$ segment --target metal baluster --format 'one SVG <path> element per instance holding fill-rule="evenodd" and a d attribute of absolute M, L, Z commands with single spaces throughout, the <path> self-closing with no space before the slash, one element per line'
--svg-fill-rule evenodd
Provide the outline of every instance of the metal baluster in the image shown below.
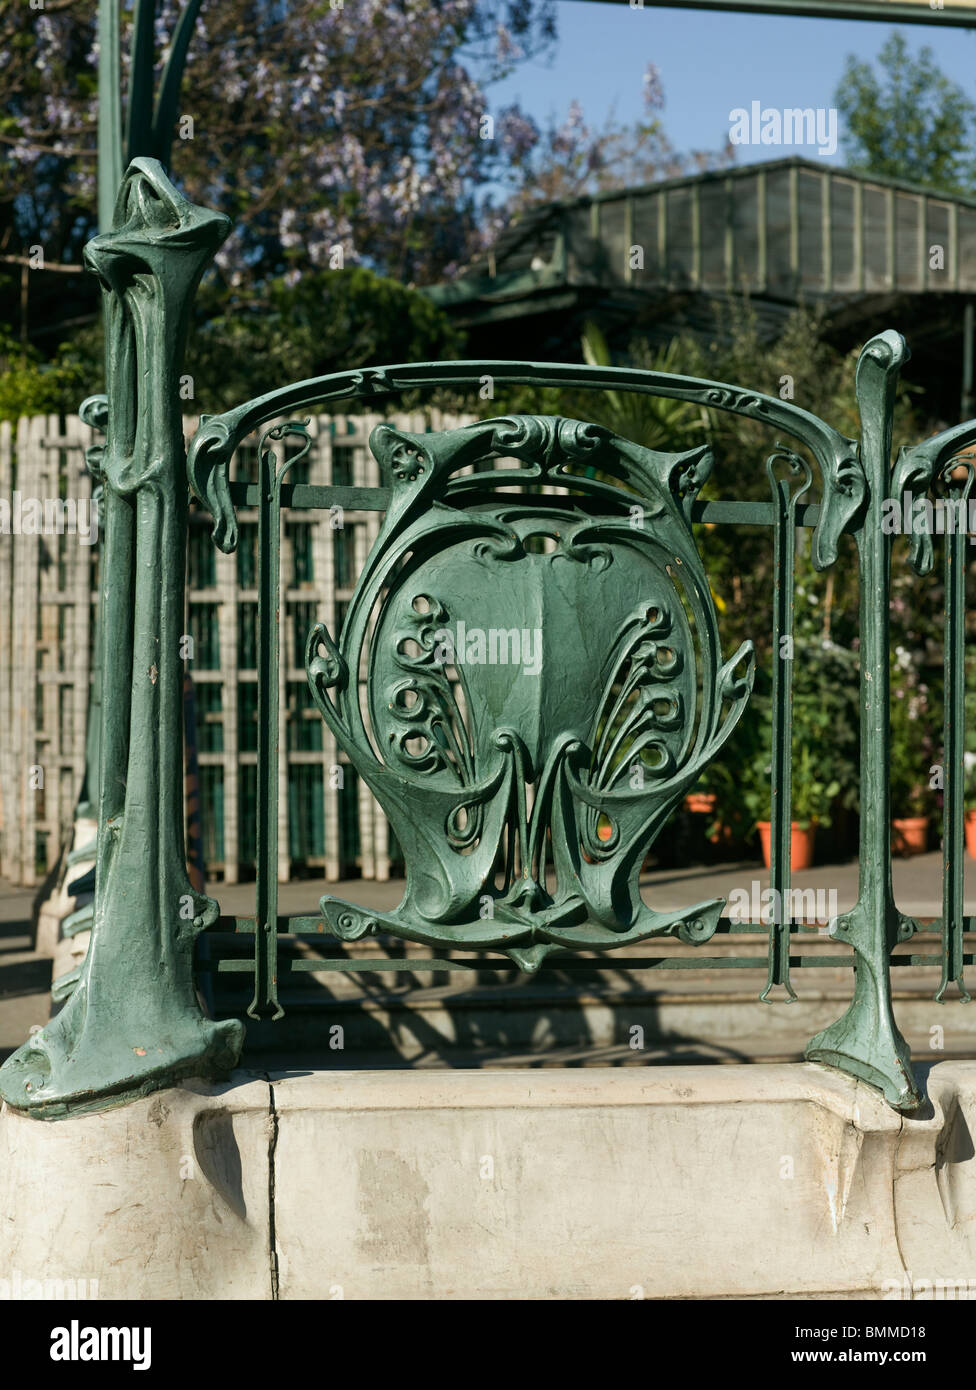
<path fill-rule="evenodd" d="M 790 1003 L 797 998 L 789 977 L 789 965 L 792 913 L 786 910 L 791 898 L 792 717 L 794 604 L 797 505 L 812 483 L 812 469 L 803 459 L 785 448 L 778 448 L 765 462 L 774 502 L 774 558 L 771 783 L 770 878 L 773 891 L 774 921 L 770 923 L 768 979 L 760 998 L 766 1002 L 774 985 L 784 985 Z M 792 477 L 802 477 L 802 486 L 791 492 L 789 477 L 777 478 L 774 465 L 779 461 L 787 461 Z"/>
<path fill-rule="evenodd" d="M 254 995 L 247 1011 L 249 1017 L 278 1019 L 285 1014 L 277 995 L 278 818 L 280 610 L 281 485 L 288 470 L 303 457 L 312 443 L 306 431 L 306 423 L 288 422 L 274 426 L 263 435 L 259 449 L 258 582 L 258 739 L 256 893 L 257 930 L 255 934 Z M 304 447 L 278 470 L 276 456 L 267 444 L 284 438 L 296 434 L 305 440 Z"/>

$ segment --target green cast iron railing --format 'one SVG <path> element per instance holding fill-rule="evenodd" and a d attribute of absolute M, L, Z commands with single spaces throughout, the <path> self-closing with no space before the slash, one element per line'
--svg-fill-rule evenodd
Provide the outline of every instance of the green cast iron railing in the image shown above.
<path fill-rule="evenodd" d="M 206 1017 L 195 984 L 215 971 L 252 976 L 251 1017 L 281 1017 L 280 983 L 304 972 L 594 968 L 590 953 L 671 937 L 700 949 L 717 935 L 768 936 L 767 986 L 792 993 L 791 970 L 854 964 L 854 993 L 848 1011 L 811 1041 L 805 1055 L 875 1084 L 895 1107 L 912 1110 L 922 1101 L 892 1010 L 890 968 L 901 963 L 941 966 L 940 1000 L 973 958 L 964 946 L 962 752 L 966 534 L 946 538 L 945 890 L 939 954 L 892 954 L 920 928 L 893 902 L 890 847 L 888 607 L 892 540 L 884 524 L 886 504 L 937 485 L 969 498 L 974 421 L 890 459 L 892 406 L 905 343 L 892 331 L 871 340 L 856 367 L 862 433 L 856 442 L 794 404 L 734 386 L 647 371 L 513 362 L 448 362 L 363 369 L 290 385 L 202 423 L 185 454 L 178 387 L 187 319 L 198 279 L 229 227 L 226 219 L 186 203 L 154 160 L 134 159 L 122 184 L 111 230 L 90 243 L 87 260 L 102 282 L 110 347 L 105 450 L 93 461 L 104 489 L 103 656 L 96 885 L 91 947 L 65 1008 L 0 1068 L 0 1091 L 11 1106 L 48 1119 L 120 1103 L 189 1075 L 222 1075 L 241 1055 L 243 1021 Z M 734 730 L 752 692 L 752 643 L 723 660 L 721 626 L 692 529 L 694 522 L 770 527 L 774 547 L 773 652 L 792 636 L 796 530 L 809 530 L 817 568 L 835 565 L 842 534 L 856 545 L 860 598 L 861 809 L 858 902 L 828 927 L 852 956 L 794 953 L 790 886 L 791 662 L 775 660 L 771 741 L 773 923 L 730 921 L 721 898 L 662 914 L 642 903 L 636 882 L 649 845 Z M 407 892 L 395 912 L 373 912 L 323 896 L 320 914 L 287 918 L 278 914 L 277 849 L 280 511 L 281 507 L 373 510 L 384 517 L 338 637 L 314 626 L 305 653 L 310 689 L 323 719 L 388 816 L 406 857 Z M 236 506 L 258 508 L 258 732 L 256 916 L 230 919 L 187 878 L 182 800 L 182 657 L 188 485 L 214 517 L 214 542 L 227 552 L 237 544 Z M 696 403 L 771 426 L 770 501 L 699 500 L 713 462 L 707 445 L 672 454 L 646 449 L 596 425 L 544 416 L 513 416 L 423 435 L 380 426 L 370 439 L 385 485 L 324 487 L 289 481 L 304 439 L 302 424 L 281 418 L 336 399 L 372 400 L 423 387 L 477 388 L 487 376 L 497 383 L 622 390 Z M 279 937 L 328 934 L 347 943 L 378 932 L 432 948 L 431 956 L 387 960 L 290 958 Z M 456 657 L 465 629 L 539 636 L 540 668 L 518 670 Z M 628 969 L 755 968 L 756 958 L 699 954 L 627 956 Z M 231 482 L 231 459 L 243 439 L 265 426 L 257 482 Z M 931 536 L 913 536 L 912 561 L 921 575 L 934 564 Z M 807 501 L 815 471 L 780 436 L 807 448 L 819 472 L 820 502 Z"/>

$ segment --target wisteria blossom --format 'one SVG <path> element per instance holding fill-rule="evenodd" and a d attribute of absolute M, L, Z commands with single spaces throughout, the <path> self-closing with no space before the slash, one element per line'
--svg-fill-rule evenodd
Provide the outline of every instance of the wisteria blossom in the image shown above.
<path fill-rule="evenodd" d="M 340 9 L 323 0 L 205 0 L 191 40 L 181 106 L 192 138 L 176 139 L 171 170 L 192 198 L 227 212 L 235 222 L 236 275 L 254 279 L 288 272 L 291 278 L 328 263 L 333 246 L 342 244 L 344 264 L 357 261 L 418 284 L 439 277 L 447 264 L 462 264 L 476 246 L 480 189 L 505 178 L 513 163 L 507 143 L 481 137 L 492 81 L 550 45 L 555 34 L 551 0 L 345 0 Z M 0 129 L 2 195 L 14 203 L 24 244 L 41 236 L 54 258 L 73 260 L 94 229 L 97 41 L 93 0 L 60 0 L 56 9 L 34 10 L 20 0 L 0 0 L 0 51 L 4 52 L 6 122 Z M 175 0 L 155 0 L 157 82 L 183 6 Z M 123 50 L 127 50 L 132 5 L 124 11 Z M 231 271 L 228 247 L 218 262 Z"/>
<path fill-rule="evenodd" d="M 716 161 L 710 154 L 682 158 L 671 148 L 660 121 L 665 95 L 659 70 L 649 63 L 643 79 L 643 118 L 635 124 L 593 126 L 576 99 L 543 130 L 517 103 L 492 111 L 491 82 L 552 46 L 555 0 L 344 0 L 340 6 L 321 0 L 204 0 L 191 40 L 171 164 L 173 175 L 193 200 L 228 213 L 235 231 L 216 261 L 229 285 L 254 284 L 287 274 L 289 283 L 333 265 L 358 263 L 414 286 L 449 277 L 476 257 L 525 205 L 642 183 Z M 7 55 L 4 71 L 7 120 L 0 124 L 0 193 L 12 206 L 21 245 L 43 242 L 52 261 L 77 261 L 94 228 L 97 121 L 97 39 L 94 0 L 60 0 L 48 10 L 33 10 L 21 0 L 0 0 L 0 52 Z M 168 57 L 183 5 L 180 0 L 155 0 L 156 82 Z M 128 48 L 134 0 L 124 6 L 123 52 Z"/>

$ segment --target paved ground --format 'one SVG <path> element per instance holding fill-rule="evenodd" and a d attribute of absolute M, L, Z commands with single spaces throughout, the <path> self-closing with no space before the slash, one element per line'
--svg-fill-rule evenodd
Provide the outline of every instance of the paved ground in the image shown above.
<path fill-rule="evenodd" d="M 712 897 L 727 897 L 734 891 L 760 894 L 768 885 L 768 874 L 761 865 L 748 862 L 701 868 L 674 869 L 646 874 L 642 880 L 642 893 L 648 904 L 665 911 Z M 399 880 L 386 883 L 358 880 L 329 885 L 315 879 L 279 885 L 279 911 L 284 914 L 316 913 L 322 892 L 382 910 L 397 906 L 404 886 Z M 941 854 L 934 853 L 893 862 L 893 880 L 897 904 L 904 913 L 921 917 L 941 916 Z M 857 897 L 857 863 L 820 866 L 794 877 L 795 889 L 812 889 L 823 897 L 829 915 L 851 908 Z M 228 885 L 218 883 L 209 888 L 227 915 L 250 915 L 254 910 L 254 884 Z M 976 862 L 966 860 L 966 913 L 976 915 Z M 836 907 L 830 899 L 830 893 L 836 894 Z"/>
<path fill-rule="evenodd" d="M 15 888 L 0 881 L 0 1061 L 24 1040 L 32 1026 L 46 1022 L 52 962 L 31 952 L 31 914 L 36 890 Z M 739 894 L 758 898 L 769 883 L 765 870 L 752 863 L 663 871 L 646 875 L 642 885 L 646 902 L 662 911 L 709 898 Z M 357 880 L 327 886 L 315 879 L 279 885 L 279 912 L 286 914 L 315 912 L 322 891 L 382 910 L 395 906 L 402 895 L 402 882 L 379 883 Z M 925 919 L 941 913 L 941 855 L 933 854 L 895 861 L 893 873 L 896 901 L 902 911 Z M 857 864 L 824 865 L 794 877 L 797 890 L 814 890 L 817 916 L 828 916 L 851 907 L 857 894 Z M 225 914 L 246 916 L 254 910 L 254 884 L 226 885 L 219 883 L 209 886 Z M 654 987 L 681 995 L 703 982 L 699 972 L 658 972 Z M 966 913 L 976 915 L 976 863 L 967 862 Z M 726 990 L 747 984 L 742 972 L 721 971 L 713 985 Z M 898 971 L 898 984 L 908 983 L 907 972 Z M 734 916 L 736 903 L 745 905 L 742 897 L 730 899 Z M 724 978 L 732 973 L 738 977 L 734 982 Z"/>
<path fill-rule="evenodd" d="M 31 919 L 33 899 L 37 890 L 15 888 L 0 879 L 0 1062 L 26 1038 L 32 1025 L 44 1025 L 48 1016 L 51 961 L 33 954 Z"/>

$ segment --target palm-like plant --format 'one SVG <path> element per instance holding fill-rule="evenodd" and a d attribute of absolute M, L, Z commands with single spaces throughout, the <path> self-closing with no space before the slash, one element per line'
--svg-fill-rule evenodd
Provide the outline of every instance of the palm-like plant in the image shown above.
<path fill-rule="evenodd" d="M 632 392 L 608 390 L 603 392 L 585 417 L 605 426 L 624 438 L 649 448 L 672 452 L 679 447 L 681 438 L 693 433 L 703 433 L 709 421 L 705 409 L 693 403 Z M 639 368 L 664 373 L 679 371 L 681 354 L 678 340 L 673 338 L 666 348 L 653 352 L 645 345 L 637 344 L 630 353 Z M 587 365 L 612 366 L 612 355 L 603 334 L 593 322 L 587 322 L 582 337 L 582 351 Z"/>

